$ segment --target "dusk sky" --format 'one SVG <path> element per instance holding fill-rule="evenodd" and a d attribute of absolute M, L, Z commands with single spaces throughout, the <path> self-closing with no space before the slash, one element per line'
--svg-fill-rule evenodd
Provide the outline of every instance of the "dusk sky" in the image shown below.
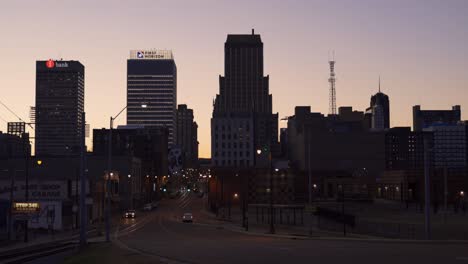
<path fill-rule="evenodd" d="M 29 120 L 29 106 L 35 105 L 35 61 L 49 59 L 79 60 L 85 67 L 85 107 L 91 128 L 109 127 L 109 117 L 116 114 L 126 104 L 126 63 L 131 49 L 169 49 L 173 51 L 178 71 L 178 104 L 186 104 L 193 109 L 199 128 L 200 157 L 210 157 L 210 122 L 213 98 L 219 91 L 219 74 L 224 75 L 224 44 L 227 34 L 249 34 L 253 27 L 264 43 L 265 75 L 270 75 L 270 91 L 273 95 L 273 109 L 281 118 L 293 114 L 295 105 L 310 105 L 314 112 L 328 113 L 328 52 L 335 49 L 338 106 L 349 106 L 362 111 L 369 106 L 370 96 L 377 91 L 379 74 L 382 80 L 382 91 L 390 96 L 391 126 L 410 126 L 412 122 L 412 105 L 421 104 L 423 109 L 447 109 L 456 104 L 462 105 L 462 119 L 467 119 L 468 97 L 468 1 L 397 0 L 297 1 L 222 1 L 218 0 L 206 1 L 95 1 L 33 0 L 27 1 L 3 1 L 0 7 L 0 99 L 25 120 Z M 18 120 L 0 105 L 0 130 L 6 132 L 6 122 Z M 124 113 L 115 123 L 126 124 Z M 287 126 L 281 121 L 280 127 Z"/>

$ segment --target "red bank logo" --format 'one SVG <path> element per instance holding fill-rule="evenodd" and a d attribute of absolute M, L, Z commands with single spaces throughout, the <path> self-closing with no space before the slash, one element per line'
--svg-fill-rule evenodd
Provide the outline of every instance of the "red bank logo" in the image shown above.
<path fill-rule="evenodd" d="M 51 60 L 46 61 L 46 67 L 49 68 L 54 68 L 55 66 L 55 62 L 54 61 L 50 59 Z"/>

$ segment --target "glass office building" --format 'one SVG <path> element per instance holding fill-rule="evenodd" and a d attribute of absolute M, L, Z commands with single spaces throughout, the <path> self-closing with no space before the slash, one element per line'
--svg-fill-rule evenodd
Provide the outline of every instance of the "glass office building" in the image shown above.
<path fill-rule="evenodd" d="M 177 88 L 177 70 L 171 50 L 131 50 L 130 57 L 127 61 L 127 125 L 137 125 L 166 127 L 169 133 L 168 142 L 170 147 L 175 143 L 176 129 Z"/>

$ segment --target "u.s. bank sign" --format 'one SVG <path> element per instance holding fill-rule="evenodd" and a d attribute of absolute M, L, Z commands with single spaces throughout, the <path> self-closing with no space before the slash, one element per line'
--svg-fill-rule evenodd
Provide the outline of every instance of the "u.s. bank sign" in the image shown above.
<path fill-rule="evenodd" d="M 69 67 L 68 62 L 60 61 L 56 61 L 49 59 L 45 64 L 47 68 L 51 69 L 54 68 L 65 68 Z"/>

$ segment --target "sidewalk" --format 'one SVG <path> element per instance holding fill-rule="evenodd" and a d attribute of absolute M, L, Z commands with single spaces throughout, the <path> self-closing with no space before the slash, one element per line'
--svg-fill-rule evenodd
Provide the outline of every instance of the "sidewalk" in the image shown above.
<path fill-rule="evenodd" d="M 10 241 L 10 245 L 0 247 L 0 253 L 36 246 L 44 244 L 53 243 L 58 243 L 63 241 L 67 241 L 73 239 L 78 239 L 79 235 L 79 229 L 77 230 L 72 230 L 61 232 L 57 232 L 54 234 L 37 234 L 33 235 L 34 230 L 30 230 L 29 241 L 26 243 L 22 241 Z M 95 231 L 95 227 L 91 225 L 87 232 L 88 234 Z"/>
<path fill-rule="evenodd" d="M 316 224 L 313 225 L 312 230 L 309 226 L 303 225 L 287 225 L 275 223 L 275 234 L 269 234 L 269 223 L 256 223 L 252 214 L 249 215 L 248 226 L 248 231 L 241 225 L 242 221 L 242 216 L 239 214 L 231 214 L 231 219 L 223 219 L 204 209 L 200 211 L 204 216 L 205 218 L 197 219 L 199 223 L 210 225 L 215 225 L 219 228 L 227 229 L 232 231 L 255 235 L 265 235 L 298 239 L 326 237 L 331 238 L 343 237 L 343 232 L 336 232 L 321 230 L 316 228 Z M 351 233 L 347 233 L 347 238 L 378 238 L 375 237 Z"/>

